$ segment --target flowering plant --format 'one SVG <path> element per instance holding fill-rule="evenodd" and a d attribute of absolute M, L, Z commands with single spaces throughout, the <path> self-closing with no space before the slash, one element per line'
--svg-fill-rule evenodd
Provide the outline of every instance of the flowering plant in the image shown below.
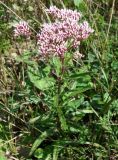
<path fill-rule="evenodd" d="M 63 57 L 65 52 L 69 51 L 68 50 L 68 46 L 70 48 L 77 48 L 82 40 L 87 39 L 88 37 L 93 31 L 89 25 L 87 21 L 85 21 L 82 23 L 78 24 L 79 19 L 80 21 L 81 15 L 79 12 L 66 9 L 61 9 L 61 10 L 54 6 L 53 6 L 49 8 L 51 9 L 47 9 L 47 11 L 55 20 L 55 22 L 50 24 L 44 24 L 42 30 L 41 28 L 41 33 L 38 34 L 38 43 L 40 52 L 44 55 L 57 55 Z"/>
<path fill-rule="evenodd" d="M 112 160 L 118 159 L 118 103 L 118 77 L 116 73 L 118 73 L 118 53 L 116 47 L 117 26 L 115 22 L 115 18 L 116 1 L 112 0 L 113 2 L 111 16 L 112 24 L 108 20 L 111 1 L 106 1 L 78 0 L 68 1 L 70 0 L 58 1 L 56 2 L 68 6 L 70 5 L 74 7 L 74 2 L 76 7 L 81 9 L 87 17 L 93 21 L 91 27 L 82 15 L 82 14 L 76 11 L 68 9 L 62 9 L 52 6 L 44 11 L 44 4 L 47 5 L 55 1 L 38 0 L 32 1 L 30 0 L 22 4 L 23 0 L 7 1 L 0 1 L 0 13 L 1 17 L 0 28 L 1 43 L 0 44 L 0 89 L 0 160 L 6 159 L 53 160 L 65 160 L 108 159 Z M 14 26 L 14 36 L 11 36 L 11 26 L 16 18 L 12 14 L 21 19 L 19 16 L 27 17 L 28 21 L 21 21 Z M 39 17 L 46 22 L 41 25 L 39 32 L 36 31 L 36 22 Z M 88 38 L 93 32 L 93 25 L 95 25 L 96 33 L 92 38 Z M 35 29 L 27 22 L 33 22 Z M 43 16 L 46 12 L 47 21 L 45 21 Z M 104 9 L 107 9 L 107 13 L 103 14 Z M 112 20 L 113 12 L 115 17 Z M 37 25 L 41 23 L 39 21 Z"/>
<path fill-rule="evenodd" d="M 39 58 L 39 63 L 33 62 L 30 63 L 30 58 L 28 59 L 24 58 L 23 60 L 28 64 L 28 76 L 33 85 L 41 91 L 41 95 L 47 95 L 47 89 L 48 91 L 48 102 L 50 102 L 50 106 L 53 108 L 50 110 L 57 114 L 59 119 L 59 125 L 62 130 L 67 131 L 68 129 L 68 124 L 66 121 L 66 117 L 64 114 L 63 110 L 65 106 L 69 106 L 71 94 L 75 95 L 78 93 L 83 92 L 91 88 L 90 78 L 85 71 L 82 75 L 84 74 L 84 80 L 81 76 L 81 70 L 79 74 L 78 66 L 77 68 L 72 59 L 79 59 L 84 56 L 77 51 L 77 50 L 81 42 L 82 41 L 88 38 L 91 33 L 93 33 L 93 29 L 89 25 L 87 21 L 79 23 L 81 17 L 81 13 L 67 9 L 58 9 L 55 5 L 46 10 L 48 14 L 52 17 L 53 23 L 44 23 L 40 31 L 37 35 L 37 42 L 38 50 L 40 57 L 43 57 L 43 66 L 42 63 L 41 58 Z M 21 36 L 30 37 L 31 33 L 29 26 L 26 22 L 21 22 L 16 25 L 14 32 L 16 37 Z M 64 101 L 62 107 L 61 108 L 60 100 Z M 72 69 L 74 73 L 70 72 L 70 69 Z M 78 77 L 80 78 L 80 82 L 78 82 Z M 31 154 L 34 152 L 32 148 Z M 46 59 L 48 59 L 48 64 L 46 60 Z M 51 97 L 49 95 L 52 93 Z M 66 88 L 66 93 L 65 91 Z"/>
<path fill-rule="evenodd" d="M 44 56 L 56 55 L 60 57 L 64 57 L 64 53 L 68 51 L 68 49 L 72 48 L 77 49 L 80 44 L 81 41 L 87 39 L 91 33 L 93 33 L 94 30 L 90 27 L 87 21 L 85 21 L 82 23 L 78 23 L 81 17 L 81 15 L 79 12 L 70 10 L 68 9 L 58 9 L 57 7 L 53 6 L 51 6 L 50 9 L 45 10 L 51 15 L 54 20 L 55 18 L 55 22 L 49 24 L 47 23 L 43 24 L 42 28 L 40 32 L 37 36 L 38 43 L 37 43 L 39 47 L 39 51 L 43 57 Z M 20 22 L 20 23 L 16 25 L 16 27 L 14 31 L 15 32 L 15 36 L 23 35 L 27 37 L 29 37 L 31 33 L 28 24 L 25 22 Z"/>
<path fill-rule="evenodd" d="M 14 33 L 15 38 L 16 37 L 21 36 L 26 36 L 24 37 L 29 38 L 31 34 L 30 29 L 27 22 L 23 21 L 18 22 L 20 23 L 15 24 L 14 28 L 15 26 Z"/>

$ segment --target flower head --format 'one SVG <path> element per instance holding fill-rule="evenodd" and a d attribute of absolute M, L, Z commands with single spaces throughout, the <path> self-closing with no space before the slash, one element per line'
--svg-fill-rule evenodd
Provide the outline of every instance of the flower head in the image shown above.
<path fill-rule="evenodd" d="M 80 37 L 81 40 L 87 39 L 91 33 L 95 32 L 94 31 L 89 25 L 87 21 L 84 21 L 84 22 L 80 24 L 79 29 L 79 33 L 78 33 Z"/>
<path fill-rule="evenodd" d="M 60 20 L 68 20 L 66 19 L 70 20 L 74 20 L 78 21 L 80 19 L 81 15 L 81 13 L 79 13 L 79 12 L 68 9 L 59 9 L 55 6 L 51 6 L 50 8 L 46 10 L 47 12 L 55 18 L 59 19 Z"/>
<path fill-rule="evenodd" d="M 76 48 L 80 45 L 80 41 L 81 41 L 88 38 L 88 37 L 93 31 L 89 25 L 87 21 L 83 21 L 85 22 L 79 24 L 78 21 L 80 19 L 81 15 L 79 12 L 70 10 L 71 9 L 58 9 L 57 7 L 53 6 L 49 8 L 51 9 L 47 9 L 47 12 L 55 18 L 55 22 L 54 22 L 50 24 L 47 23 L 42 26 L 41 32 L 37 36 L 40 53 L 44 56 L 53 55 L 64 56 L 64 53 L 70 48 Z"/>
<path fill-rule="evenodd" d="M 18 22 L 20 23 L 15 24 L 14 28 L 15 26 L 14 33 L 15 38 L 16 37 L 20 36 L 24 36 L 28 38 L 29 38 L 31 33 L 30 34 L 30 30 L 27 22 L 23 21 Z"/>

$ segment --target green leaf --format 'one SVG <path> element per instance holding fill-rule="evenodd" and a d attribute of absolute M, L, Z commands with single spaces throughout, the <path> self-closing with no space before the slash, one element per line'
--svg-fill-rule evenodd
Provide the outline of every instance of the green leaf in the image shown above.
<path fill-rule="evenodd" d="M 46 158 L 44 159 L 47 160 L 51 160 L 52 159 L 51 154 L 48 154 Z"/>
<path fill-rule="evenodd" d="M 74 0 L 74 2 L 75 6 L 80 10 L 78 11 L 85 12 L 86 12 L 87 8 L 86 1 L 82 0 Z"/>
<path fill-rule="evenodd" d="M 114 70 L 118 70 L 118 61 L 113 61 L 111 65 L 111 66 Z"/>
<path fill-rule="evenodd" d="M 39 67 L 36 67 L 36 69 L 30 66 L 28 68 L 28 75 L 30 79 L 30 80 L 34 85 L 35 87 L 41 90 L 43 90 L 47 89 L 52 86 L 54 85 L 54 79 L 52 78 L 46 77 L 42 78 L 40 73 L 38 69 L 37 68 Z"/>
<path fill-rule="evenodd" d="M 90 87 L 80 87 L 76 90 L 69 91 L 71 92 L 68 94 L 68 98 L 69 97 L 75 96 L 88 90 L 92 88 Z"/>
<path fill-rule="evenodd" d="M 65 131 L 68 130 L 68 128 L 65 117 L 60 107 L 57 107 L 57 110 L 58 114 L 61 124 L 62 131 L 63 130 Z"/>
<path fill-rule="evenodd" d="M 32 124 L 36 122 L 40 117 L 39 115 L 38 117 L 37 117 L 30 119 L 29 123 Z"/>
<path fill-rule="evenodd" d="M 34 85 L 36 87 L 41 90 L 43 90 L 47 89 L 53 85 L 53 81 L 51 80 L 54 80 L 50 78 L 36 79 L 37 78 L 30 75 L 30 79 L 31 81 Z"/>
<path fill-rule="evenodd" d="M 71 74 L 71 76 L 67 78 L 71 79 L 69 78 L 74 79 L 79 79 L 84 77 L 85 80 L 90 80 L 91 78 L 89 75 L 90 72 L 83 72 L 85 73 L 78 72 L 80 73 Z"/>
<path fill-rule="evenodd" d="M 80 113 L 85 113 L 86 114 L 93 113 L 93 110 L 87 109 L 83 109 L 85 110 L 80 110 Z"/>
<path fill-rule="evenodd" d="M 74 0 L 74 2 L 75 6 L 79 7 L 79 5 L 84 1 L 82 0 Z"/>
<path fill-rule="evenodd" d="M 61 75 L 60 74 L 62 65 L 60 59 L 57 57 L 53 57 L 53 63 L 57 76 Z"/>
<path fill-rule="evenodd" d="M 58 94 L 56 97 L 55 95 L 54 105 L 57 111 L 58 116 L 61 124 L 61 129 L 65 131 L 68 130 L 68 126 L 66 122 L 66 119 L 60 105 L 59 104 L 59 99 Z"/>
<path fill-rule="evenodd" d="M 80 131 L 81 130 L 72 126 L 69 127 L 69 128 L 71 132 L 75 133 L 79 133 Z"/>
<path fill-rule="evenodd" d="M 27 51 L 26 51 L 21 54 L 23 55 L 16 56 L 16 60 L 19 62 L 26 62 L 27 63 L 28 62 L 30 57 L 31 57 L 31 53 Z"/>
<path fill-rule="evenodd" d="M 57 145 L 54 146 L 53 155 L 53 160 L 58 160 L 58 157 L 59 151 L 62 149 Z"/>
<path fill-rule="evenodd" d="M 37 158 L 43 158 L 44 154 L 44 153 L 43 149 L 39 148 L 35 151 L 34 156 Z"/>
<path fill-rule="evenodd" d="M 40 145 L 48 136 L 52 134 L 52 131 L 53 129 L 45 131 L 35 140 L 35 141 L 32 147 L 29 155 L 32 155 L 33 153 Z"/>

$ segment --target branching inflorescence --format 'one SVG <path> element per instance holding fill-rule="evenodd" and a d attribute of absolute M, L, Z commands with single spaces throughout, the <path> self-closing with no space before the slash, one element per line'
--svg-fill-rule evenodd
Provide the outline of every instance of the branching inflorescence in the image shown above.
<path fill-rule="evenodd" d="M 78 23 L 81 17 L 81 15 L 79 12 L 70 10 L 71 9 L 58 9 L 57 7 L 53 6 L 51 6 L 50 9 L 48 9 L 46 10 L 49 15 L 55 20 L 53 23 L 47 23 L 43 24 L 41 31 L 37 36 L 38 45 L 39 47 L 39 51 L 43 57 L 44 56 L 56 55 L 62 57 L 63 57 L 65 52 L 67 52 L 69 48 L 75 48 L 75 49 L 79 46 L 81 41 L 88 38 L 89 35 L 94 31 L 89 25 L 87 21 L 85 21 L 82 23 Z M 20 22 L 20 23 L 16 25 L 15 32 L 15 34 L 16 36 L 23 35 L 27 37 L 31 36 L 30 35 L 30 31 L 27 23 L 25 22 Z"/>
<path fill-rule="evenodd" d="M 24 37 L 29 38 L 31 34 L 30 29 L 27 22 L 23 21 L 18 22 L 20 23 L 15 24 L 14 28 L 15 26 L 14 33 L 15 38 L 16 37 L 21 36 L 26 36 Z"/>

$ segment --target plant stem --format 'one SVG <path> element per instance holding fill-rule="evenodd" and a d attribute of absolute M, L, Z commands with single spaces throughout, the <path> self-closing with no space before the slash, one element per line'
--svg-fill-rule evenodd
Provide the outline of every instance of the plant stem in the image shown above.
<path fill-rule="evenodd" d="M 58 116 L 60 123 L 60 128 L 64 131 L 66 131 L 68 128 L 65 117 L 63 113 L 62 109 L 60 105 L 60 95 L 61 89 L 62 77 L 60 76 L 59 78 L 58 76 L 57 83 L 57 87 L 56 102 L 56 107 Z M 62 73 L 61 73 L 63 76 L 64 70 L 64 58 L 62 59 L 61 57 L 62 65 L 61 69 Z"/>

